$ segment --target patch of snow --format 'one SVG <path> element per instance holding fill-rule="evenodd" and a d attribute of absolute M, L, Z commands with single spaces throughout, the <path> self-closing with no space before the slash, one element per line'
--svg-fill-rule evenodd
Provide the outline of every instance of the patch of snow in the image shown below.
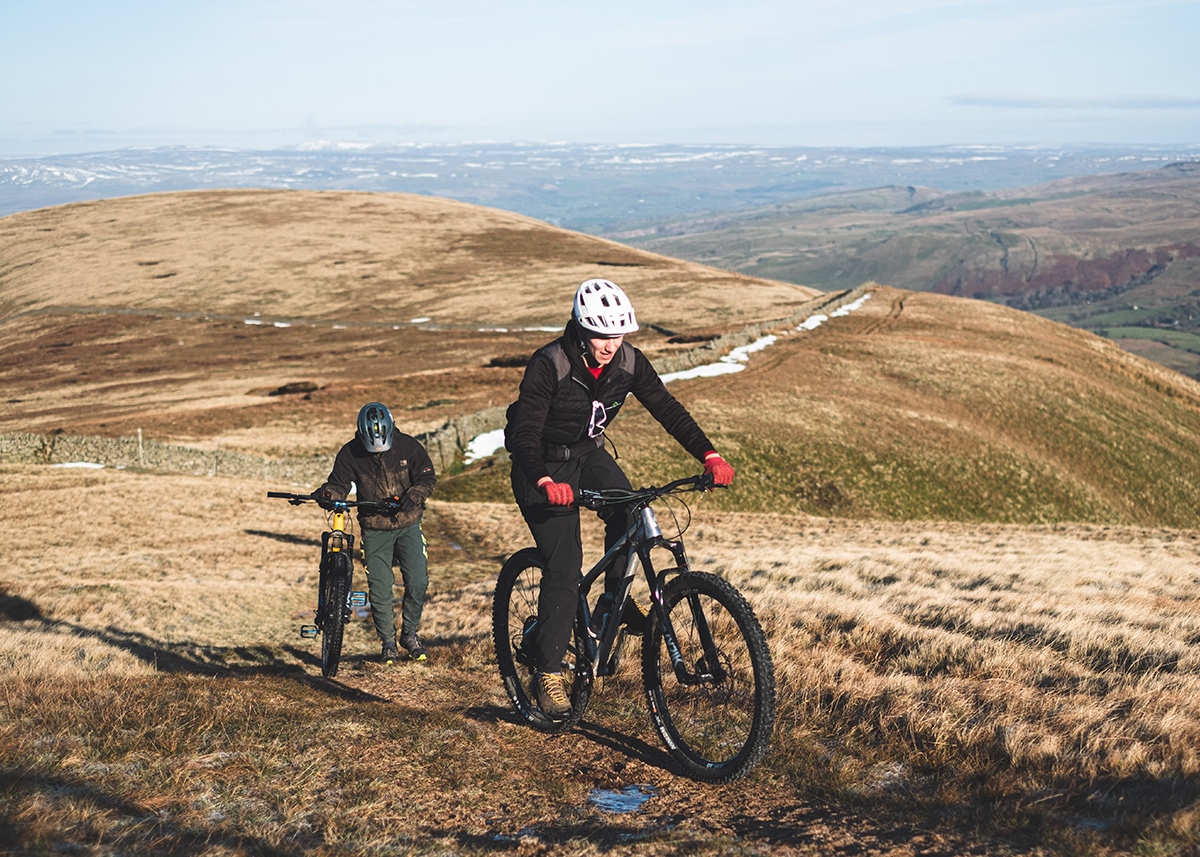
<path fill-rule="evenodd" d="M 749 359 L 750 354 L 761 350 L 774 343 L 778 338 L 773 335 L 769 335 L 760 338 L 753 343 L 731 350 L 729 354 L 721 357 L 717 363 L 700 366 L 661 376 L 662 382 L 667 383 L 671 381 L 703 377 L 710 377 L 742 371 Z"/>
<path fill-rule="evenodd" d="M 466 452 L 465 463 L 469 464 L 492 455 L 496 450 L 504 446 L 504 429 L 500 428 L 477 436 L 469 442 Z"/>
<path fill-rule="evenodd" d="M 830 317 L 843 317 L 858 309 L 871 297 L 871 293 L 868 292 L 855 301 L 839 308 L 830 313 Z"/>
<path fill-rule="evenodd" d="M 102 469 L 106 466 L 102 464 L 87 462 L 72 462 L 53 465 L 54 467 L 67 468 L 101 469 Z"/>

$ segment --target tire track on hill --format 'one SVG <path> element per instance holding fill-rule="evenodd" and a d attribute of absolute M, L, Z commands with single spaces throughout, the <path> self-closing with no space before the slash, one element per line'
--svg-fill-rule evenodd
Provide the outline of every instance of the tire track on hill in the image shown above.
<path fill-rule="evenodd" d="M 885 316 L 868 324 L 863 330 L 864 334 L 871 335 L 883 329 L 893 326 L 899 319 L 903 312 L 906 298 L 914 293 L 910 291 L 897 291 L 893 297 L 888 311 Z"/>

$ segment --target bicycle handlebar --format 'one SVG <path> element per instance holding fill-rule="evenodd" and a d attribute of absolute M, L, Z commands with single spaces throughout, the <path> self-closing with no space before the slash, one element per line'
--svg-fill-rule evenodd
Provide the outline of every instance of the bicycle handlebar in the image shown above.
<path fill-rule="evenodd" d="M 658 487 L 646 487 L 628 491 L 621 489 L 580 489 L 578 496 L 579 504 L 593 510 L 616 505 L 646 505 L 661 497 L 669 494 L 696 491 L 708 491 L 714 488 L 727 486 L 715 484 L 711 473 L 682 478 Z"/>
<path fill-rule="evenodd" d="M 266 497 L 271 498 L 287 499 L 291 505 L 300 505 L 306 502 L 322 503 L 332 509 L 340 508 L 345 509 L 357 507 L 368 513 L 381 513 L 390 514 L 389 508 L 390 504 L 377 501 L 359 501 L 337 500 L 319 501 L 310 495 L 268 491 Z"/>

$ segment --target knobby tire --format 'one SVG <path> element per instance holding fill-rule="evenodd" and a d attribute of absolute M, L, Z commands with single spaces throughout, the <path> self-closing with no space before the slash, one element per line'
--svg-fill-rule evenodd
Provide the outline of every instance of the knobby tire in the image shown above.
<path fill-rule="evenodd" d="M 327 678 L 332 678 L 337 675 L 341 654 L 347 610 L 351 573 L 348 556 L 343 553 L 334 553 L 327 558 L 327 566 L 322 575 L 322 601 L 325 613 L 321 629 L 322 643 L 322 675 Z"/>
<path fill-rule="evenodd" d="M 590 698 L 591 680 L 578 654 L 582 649 L 576 626 L 574 645 L 568 647 L 563 673 L 570 685 L 571 712 L 561 718 L 552 718 L 542 713 L 531 690 L 534 671 L 531 652 L 526 657 L 521 657 L 523 632 L 526 622 L 537 617 L 540 588 L 545 569 L 544 561 L 536 549 L 526 548 L 512 555 L 502 568 L 497 581 L 493 604 L 493 640 L 499 671 L 507 693 L 518 714 L 532 727 L 543 732 L 555 734 L 567 731 L 575 726 L 582 717 Z"/>
<path fill-rule="evenodd" d="M 710 574 L 689 572 L 675 576 L 663 589 L 663 599 L 687 668 L 694 675 L 706 672 L 714 677 L 690 685 L 678 681 L 664 642 L 662 626 L 653 610 L 643 639 L 642 666 L 645 691 L 652 719 L 669 752 L 691 777 L 710 782 L 728 782 L 744 776 L 756 765 L 770 745 L 775 718 L 775 687 L 773 665 L 765 635 L 748 602 L 731 584 Z M 713 636 L 719 670 L 711 669 L 703 649 L 692 602 L 697 601 Z"/>

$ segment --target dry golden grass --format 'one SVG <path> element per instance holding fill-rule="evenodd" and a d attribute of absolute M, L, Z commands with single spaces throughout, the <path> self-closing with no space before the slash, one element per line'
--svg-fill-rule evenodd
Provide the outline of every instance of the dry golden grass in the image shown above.
<path fill-rule="evenodd" d="M 1158 528 L 871 522 L 716 511 L 711 498 L 698 499 L 685 538 L 694 567 L 727 577 L 754 602 L 771 640 L 779 687 L 779 722 L 773 751 L 747 784 L 712 789 L 675 776 L 644 712 L 636 656 L 600 689 L 581 731 L 549 740 L 515 723 L 491 663 L 490 584 L 504 557 L 529 539 L 512 505 L 433 502 L 427 519 L 434 587 L 423 630 L 434 657 L 427 668 L 381 668 L 366 620 L 351 623 L 342 673 L 334 683 L 320 680 L 315 646 L 295 636 L 313 602 L 321 515 L 265 499 L 266 484 L 11 465 L 0 469 L 0 541 L 9 563 L 0 599 L 2 686 L 0 740 L 8 837 L 28 851 L 75 844 L 113 851 L 178 853 L 204 843 L 221 853 L 527 853 L 574 844 L 575 853 L 722 853 L 734 840 L 762 854 L 845 847 L 878 853 L 1181 851 L 1200 841 L 1197 812 L 1200 733 L 1200 615 L 1193 596 L 1200 573 L 1200 532 Z M 634 816 L 605 816 L 585 807 L 589 789 L 651 782 L 661 793 Z M 584 539 L 594 556 L 600 533 L 589 520 Z"/>

